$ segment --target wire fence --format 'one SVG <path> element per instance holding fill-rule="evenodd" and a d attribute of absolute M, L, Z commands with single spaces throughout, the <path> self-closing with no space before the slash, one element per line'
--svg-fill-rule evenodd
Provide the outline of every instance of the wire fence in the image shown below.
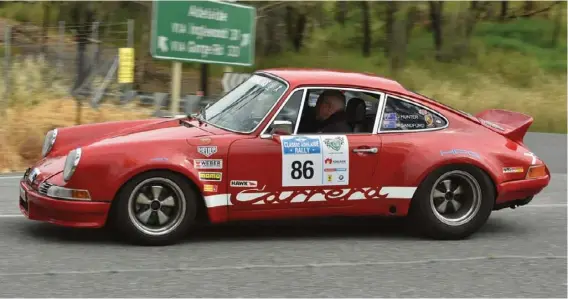
<path fill-rule="evenodd" d="M 0 82 L 1 112 L 8 106 L 18 103 L 33 103 L 43 98 L 73 98 L 90 103 L 93 107 L 97 107 L 101 102 L 113 99 L 120 104 L 137 101 L 140 106 L 155 106 L 154 115 L 163 115 L 170 102 L 169 93 L 165 92 L 134 90 L 132 84 L 117 84 L 118 49 L 124 47 L 134 47 L 134 20 L 124 22 L 114 23 L 95 23 L 84 25 L 74 25 L 59 21 L 58 25 L 45 28 L 29 24 L 12 25 L 0 23 L 0 40 L 2 44 L 0 51 L 3 61 L 0 67 Z M 221 96 L 218 92 L 211 97 L 202 97 L 190 94 L 182 97 L 180 105 L 181 113 L 191 113 Z M 169 80 L 169 72 L 167 68 L 160 73 L 163 77 L 162 81 Z M 220 79 L 217 87 L 212 90 L 219 91 L 221 85 Z M 184 78 L 184 80 L 194 80 L 198 78 Z"/>

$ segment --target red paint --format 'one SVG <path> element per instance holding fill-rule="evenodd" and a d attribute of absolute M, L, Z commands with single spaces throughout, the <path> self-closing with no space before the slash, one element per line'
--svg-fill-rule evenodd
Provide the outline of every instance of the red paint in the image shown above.
<path fill-rule="evenodd" d="M 290 202 L 287 191 L 308 195 L 328 190 L 371 187 L 380 190 L 385 187 L 417 187 L 430 172 L 442 166 L 456 163 L 474 165 L 485 171 L 493 181 L 498 193 L 497 203 L 519 199 L 536 194 L 549 184 L 550 177 L 534 180 L 524 180 L 524 174 L 503 174 L 503 167 L 529 167 L 532 158 L 524 155 L 530 151 L 521 142 L 529 121 L 517 114 L 509 121 L 504 113 L 484 113 L 485 117 L 499 115 L 499 125 L 506 127 L 508 134 L 501 134 L 481 124 L 478 120 L 461 115 L 442 105 L 407 90 L 395 81 L 364 74 L 318 70 L 279 69 L 264 71 L 288 81 L 289 88 L 278 103 L 255 131 L 249 134 L 238 134 L 193 120 L 185 121 L 190 127 L 181 125 L 177 119 L 155 119 L 114 122 L 60 128 L 55 145 L 49 156 L 33 165 L 41 171 L 37 182 L 45 181 L 65 187 L 90 190 L 93 202 L 79 202 L 48 198 L 37 193 L 37 183 L 30 187 L 27 183 L 20 183 L 29 193 L 29 211 L 21 210 L 30 219 L 52 222 L 60 225 L 83 227 L 99 227 L 105 224 L 109 208 L 121 186 L 137 174 L 154 169 L 166 169 L 183 175 L 195 184 L 203 196 L 228 193 L 229 205 L 207 208 L 209 220 L 216 223 L 240 219 L 256 219 L 343 215 L 391 215 L 389 209 L 396 208 L 394 215 L 405 216 L 411 200 L 380 196 L 358 200 L 328 199 L 314 202 Z M 439 112 L 449 120 L 449 127 L 439 131 L 357 135 L 348 136 L 350 157 L 350 186 L 332 187 L 282 188 L 281 144 L 279 138 L 262 139 L 259 135 L 292 90 L 303 86 L 338 86 L 384 92 L 407 98 Z M 247 188 L 283 197 L 279 201 L 257 205 L 235 201 L 236 195 Z M 61 176 L 67 152 L 81 146 L 83 151 L 79 166 L 69 182 L 64 182 Z M 224 167 L 218 170 L 198 170 L 193 167 L 193 159 L 221 159 Z M 205 182 L 199 180 L 199 171 L 224 173 L 222 182 Z M 257 181 L 257 188 L 229 187 L 230 180 Z M 197 152 L 197 146 L 217 146 L 217 152 L 208 158 Z M 353 148 L 378 148 L 378 154 L 353 153 Z M 475 154 L 442 154 L 455 149 L 468 151 Z M 216 186 L 218 192 L 202 192 L 205 184 Z M 514 137 L 515 141 L 508 139 L 507 135 Z"/>

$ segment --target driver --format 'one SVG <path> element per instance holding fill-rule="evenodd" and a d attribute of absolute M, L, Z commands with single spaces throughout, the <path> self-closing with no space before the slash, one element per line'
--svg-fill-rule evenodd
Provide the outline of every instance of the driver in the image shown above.
<path fill-rule="evenodd" d="M 346 114 L 344 110 L 345 109 L 346 101 L 344 94 L 338 90 L 325 90 L 319 97 L 316 106 L 316 119 L 321 123 L 317 131 L 319 133 L 343 133 L 352 132 L 352 127 L 348 124 Z"/>

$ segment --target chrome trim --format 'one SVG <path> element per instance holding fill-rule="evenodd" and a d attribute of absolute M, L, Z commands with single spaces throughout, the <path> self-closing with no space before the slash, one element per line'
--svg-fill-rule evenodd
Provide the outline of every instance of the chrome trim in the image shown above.
<path fill-rule="evenodd" d="M 376 124 L 378 120 L 377 117 L 382 114 L 380 110 L 382 106 L 384 109 L 384 102 L 386 98 L 384 92 L 377 91 L 360 88 L 339 87 L 333 86 L 304 86 L 295 88 L 290 94 L 284 101 L 282 105 L 271 119 L 266 125 L 261 135 L 271 135 L 266 133 L 266 131 L 270 125 L 274 120 L 281 110 L 286 104 L 294 93 L 299 90 L 303 89 L 304 91 L 303 98 L 301 104 L 301 112 L 299 112 L 298 117 L 296 123 L 296 127 L 292 135 L 296 135 L 299 124 L 299 121 L 304 108 L 308 93 L 308 89 L 327 89 L 336 90 L 355 91 L 365 93 L 373 94 L 379 96 L 377 108 L 377 112 L 374 124 Z M 354 135 L 363 135 L 376 134 L 376 126 L 371 133 L 364 132 L 362 133 L 347 132 L 343 134 Z M 323 134 L 312 133 L 307 134 L 301 134 L 304 135 L 321 135 Z"/>
<path fill-rule="evenodd" d="M 437 111 L 422 104 L 418 103 L 414 100 L 413 100 L 387 93 L 385 93 L 384 104 L 382 110 L 380 114 L 380 120 L 378 128 L 378 134 L 407 133 L 424 132 L 437 131 L 442 130 L 448 128 L 450 123 L 448 119 L 444 115 Z M 381 128 L 383 119 L 384 111 L 386 107 L 386 101 L 388 100 L 388 96 L 398 100 L 403 101 L 422 108 L 429 111 L 434 114 L 437 115 L 446 121 L 446 125 L 442 127 L 412 130 L 404 130 L 382 131 Z"/>
<path fill-rule="evenodd" d="M 28 183 L 32 186 L 35 180 L 40 173 L 41 173 L 39 169 L 37 168 L 33 168 L 30 172 L 26 179 Z"/>
<path fill-rule="evenodd" d="M 53 186 L 53 184 L 47 182 L 43 182 L 38 188 L 38 192 L 43 195 L 47 195 L 49 188 Z"/>
<path fill-rule="evenodd" d="M 82 150 L 80 147 L 70 151 L 67 156 L 66 159 L 64 166 L 63 173 L 63 178 L 65 182 L 69 181 L 73 176 L 80 162 L 82 155 Z M 67 158 L 68 160 L 70 158 L 70 154 L 74 152 L 75 154 L 73 158 L 73 162 L 70 170 L 67 179 L 65 174 L 66 173 L 67 163 Z"/>
<path fill-rule="evenodd" d="M 256 74 L 265 76 L 278 81 L 286 85 L 286 89 L 282 94 L 275 102 L 262 119 L 253 130 L 245 132 L 233 130 L 211 123 L 206 120 L 204 122 L 209 125 L 221 129 L 231 132 L 241 134 L 250 134 L 256 131 L 262 124 L 282 99 L 286 93 L 290 88 L 289 82 L 281 78 L 271 74 L 263 72 L 255 72 L 251 74 L 251 77 Z M 236 86 L 233 90 L 242 84 L 247 81 L 244 81 L 240 84 Z"/>
<path fill-rule="evenodd" d="M 58 134 L 58 129 L 56 128 L 47 132 L 44 140 L 44 144 L 42 146 L 42 156 L 44 158 L 50 153 L 53 148 L 54 144 L 56 141 Z M 48 136 L 51 134 L 49 133 L 53 134 L 51 136 L 51 140 L 48 139 Z M 49 144 L 46 149 L 45 147 L 47 142 Z M 44 147 L 45 149 L 45 152 L 43 152 L 44 151 Z"/>
<path fill-rule="evenodd" d="M 75 189 L 67 188 L 55 185 L 51 185 L 47 190 L 46 196 L 53 198 L 66 200 L 79 201 L 92 201 L 92 199 L 89 191 L 88 190 L 80 189 Z M 49 190 L 55 190 L 57 189 L 65 191 L 75 191 L 86 192 L 88 197 L 89 198 L 80 198 L 61 196 L 56 196 Z"/>

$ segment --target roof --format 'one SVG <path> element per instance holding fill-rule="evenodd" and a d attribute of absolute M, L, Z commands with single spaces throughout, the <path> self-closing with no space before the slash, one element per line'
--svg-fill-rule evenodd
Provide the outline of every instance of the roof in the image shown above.
<path fill-rule="evenodd" d="M 375 89 L 404 94 L 409 94 L 409 91 L 404 88 L 401 84 L 396 81 L 371 74 L 325 69 L 283 68 L 259 70 L 262 72 L 270 73 L 287 81 L 292 86 L 302 85 L 306 84 L 313 85 L 347 85 L 365 88 Z"/>

